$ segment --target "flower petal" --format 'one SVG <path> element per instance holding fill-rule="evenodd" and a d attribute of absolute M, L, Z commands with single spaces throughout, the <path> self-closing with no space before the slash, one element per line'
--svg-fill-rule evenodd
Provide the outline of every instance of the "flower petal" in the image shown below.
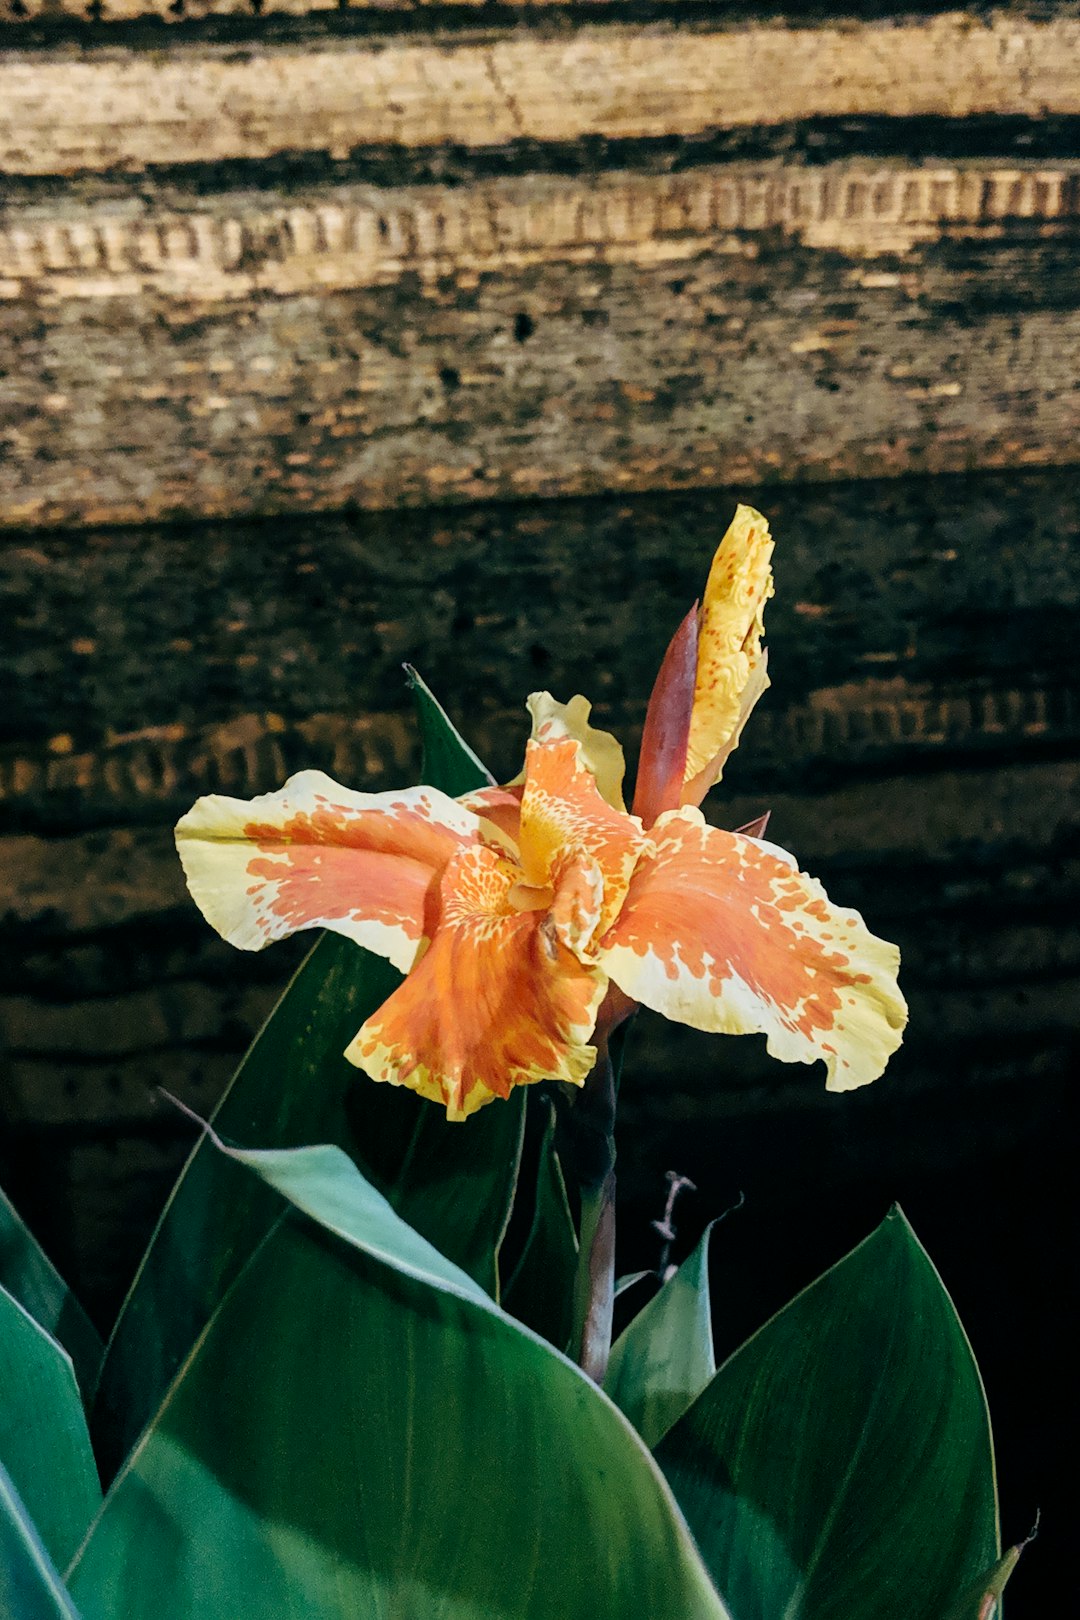
<path fill-rule="evenodd" d="M 599 873 L 600 891 L 596 896 L 595 926 L 590 930 L 575 929 L 573 940 L 567 935 L 564 942 L 587 953 L 593 941 L 618 915 L 637 857 L 647 844 L 639 822 L 602 798 L 597 781 L 582 756 L 582 745 L 568 736 L 555 736 L 546 741 L 530 741 L 527 748 L 519 843 L 524 882 L 539 888 L 550 886 L 558 893 L 571 885 L 582 903 L 575 908 L 580 922 L 586 891 L 594 889 L 593 870 Z"/>
<path fill-rule="evenodd" d="M 622 787 L 625 770 L 625 761 L 621 745 L 611 734 L 590 724 L 591 703 L 579 694 L 563 705 L 546 692 L 530 694 L 526 703 L 533 720 L 532 739 L 541 743 L 569 737 L 580 745 L 580 757 L 595 779 L 600 793 L 609 805 L 621 812 L 625 809 Z"/>
<path fill-rule="evenodd" d="M 638 862 L 620 918 L 601 941 L 599 964 L 625 993 L 673 1019 L 705 1030 L 730 1033 L 766 1032 L 769 1053 L 785 1061 L 825 1060 L 829 1090 L 848 1090 L 877 1078 L 900 1042 L 907 1009 L 896 983 L 899 950 L 870 934 L 858 913 L 832 905 L 819 882 L 799 872 L 789 855 L 772 845 L 707 826 L 698 810 L 685 808 L 661 819 L 653 833 L 653 851 Z"/>
<path fill-rule="evenodd" d="M 364 1025 L 344 1055 L 375 1080 L 404 1085 L 445 1105 L 449 1119 L 462 1119 L 496 1096 L 506 1097 L 513 1086 L 550 1078 L 581 1085 L 595 1061 L 595 1049 L 587 1044 L 608 982 L 603 974 L 580 963 L 555 937 L 544 910 L 517 910 L 510 900 L 521 871 L 491 848 L 477 846 L 463 851 L 449 863 L 440 885 L 440 918 L 430 945 L 403 984 Z"/>
<path fill-rule="evenodd" d="M 400 792 L 368 794 L 347 790 L 319 771 L 306 771 L 293 776 L 281 790 L 247 801 L 216 795 L 201 797 L 177 825 L 176 842 L 191 893 L 208 921 L 235 946 L 254 951 L 299 929 L 326 928 L 345 935 L 407 971 L 423 938 L 439 875 L 457 851 L 480 838 L 480 823 L 472 812 L 433 788 L 419 787 Z"/>
<path fill-rule="evenodd" d="M 519 835 L 523 781 L 504 786 L 496 786 L 479 789 L 459 797 L 457 802 L 473 812 L 491 827 L 497 828 L 497 837 L 486 836 L 484 841 L 495 844 L 500 842 L 516 847 Z"/>
<path fill-rule="evenodd" d="M 706 766 L 694 776 L 686 780 L 679 801 L 685 805 L 698 806 L 712 787 L 719 781 L 730 756 L 739 745 L 744 727 L 759 699 L 769 687 L 767 651 L 762 651 L 760 658 L 751 671 L 741 695 L 738 716 L 733 730 Z"/>
<path fill-rule="evenodd" d="M 750 708 L 768 684 L 762 665 L 763 605 L 773 592 L 770 562 L 773 546 L 766 519 L 751 507 L 740 505 L 713 558 L 702 607 L 694 701 L 686 763 L 686 783 L 693 783 L 698 802 L 706 789 L 697 792 L 697 778 L 713 766 L 726 747 L 730 754 Z M 722 759 L 711 781 L 719 780 Z"/>

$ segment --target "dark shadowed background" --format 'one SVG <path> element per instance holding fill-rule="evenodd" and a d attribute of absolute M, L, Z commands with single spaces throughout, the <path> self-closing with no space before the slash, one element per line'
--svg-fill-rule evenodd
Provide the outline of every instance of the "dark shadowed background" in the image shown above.
<path fill-rule="evenodd" d="M 1045 1532 L 1016 1583 L 1015 1613 L 1048 1572 L 1066 1511 L 1064 1412 L 1073 1398 L 1058 1304 L 1076 1286 L 1071 1187 L 1076 990 L 1080 972 L 1080 703 L 1070 634 L 1080 594 L 1080 475 L 1056 471 L 749 491 L 777 534 L 777 594 L 767 613 L 774 682 L 710 807 L 714 820 L 732 827 L 771 807 L 771 834 L 901 948 L 912 1019 L 906 1044 L 878 1085 L 848 1097 L 827 1096 L 819 1072 L 773 1063 L 758 1039 L 710 1039 L 643 1014 L 633 1035 L 621 1114 L 622 1265 L 655 1264 L 667 1168 L 688 1173 L 698 1188 L 680 1204 L 680 1252 L 742 1192 L 746 1201 L 719 1231 L 714 1266 L 719 1344 L 729 1348 L 900 1200 L 955 1295 L 984 1368 L 997 1425 L 1007 1537 L 1024 1534 L 1041 1506 Z M 115 1306 L 191 1133 L 154 1092 L 162 1084 L 205 1111 L 296 961 L 302 941 L 248 957 L 220 943 L 187 900 L 169 830 L 197 791 L 262 792 L 305 764 L 372 790 L 414 780 L 418 759 L 400 660 L 412 657 L 498 775 L 516 771 L 527 729 L 521 696 L 538 685 L 595 696 L 597 717 L 635 747 L 645 699 L 669 632 L 695 594 L 736 492 L 701 493 L 406 514 L 39 535 L 4 549 L 5 663 L 20 674 L 21 705 L 4 717 L 3 859 L 8 920 L 2 988 L 6 1183 L 103 1322 Z"/>

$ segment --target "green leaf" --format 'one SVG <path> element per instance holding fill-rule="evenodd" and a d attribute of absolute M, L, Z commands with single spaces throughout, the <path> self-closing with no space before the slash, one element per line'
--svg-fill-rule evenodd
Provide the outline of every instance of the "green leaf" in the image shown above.
<path fill-rule="evenodd" d="M 421 781 L 455 797 L 494 784 L 494 778 L 460 735 L 431 691 L 415 669 L 406 663 L 405 672 L 412 693 L 421 731 L 422 749 Z"/>
<path fill-rule="evenodd" d="M 998 1554 L 994 1469 L 989 1422 L 981 1383 L 966 1337 L 940 1279 L 901 1213 L 896 1209 L 868 1239 L 793 1301 L 730 1358 L 655 1452 L 689 1520 L 706 1562 L 739 1620 L 938 1620 Z"/>
<path fill-rule="evenodd" d="M 511 1314 L 562 1351 L 568 1347 L 572 1329 L 574 1280 L 577 1268 L 578 1242 L 555 1142 L 555 1112 L 549 1098 L 536 1099 L 547 1115 L 539 1152 L 532 1224 L 521 1256 L 505 1290 L 505 1306 Z"/>
<path fill-rule="evenodd" d="M 276 1006 L 211 1117 L 221 1135 L 276 1148 L 330 1141 L 348 1149 L 409 1220 L 493 1291 L 497 1285 L 497 1251 L 506 1225 L 517 1173 L 523 1118 L 523 1099 L 492 1103 L 472 1120 L 450 1125 L 437 1106 L 401 1089 L 369 1083 L 342 1055 L 357 1030 L 401 982 L 392 966 L 332 932 L 320 937 Z M 200 1142 L 193 1150 L 156 1228 L 107 1348 L 93 1419 L 99 1456 L 110 1477 L 163 1396 L 173 1376 L 225 1293 L 271 1227 L 277 1204 L 262 1186 Z M 433 786 L 454 793 L 490 780 L 418 677 L 413 677 Z"/>
<path fill-rule="evenodd" d="M 59 1341 L 71 1356 L 80 1386 L 86 1397 L 92 1395 L 101 1361 L 102 1345 L 97 1332 L 74 1296 L 4 1193 L 0 1189 L 0 1283 L 52 1337 Z"/>
<path fill-rule="evenodd" d="M 261 1186 L 199 1140 L 172 1191 L 120 1314 L 106 1352 L 93 1416 L 99 1458 L 111 1475 L 158 1404 L 174 1374 L 225 1293 L 277 1217 L 276 1200 Z M 360 1090 L 356 1071 L 341 1054 L 360 1026 L 400 982 L 400 976 L 386 963 L 337 935 L 321 936 L 277 1004 L 212 1115 L 220 1132 L 275 1146 L 299 1145 L 315 1140 L 349 1143 L 353 1137 L 348 1105 L 353 1089 Z M 359 1133 L 374 1148 L 381 1088 L 364 1083 L 366 1120 Z"/>
<path fill-rule="evenodd" d="M 634 1272 L 625 1274 L 617 1279 L 614 1286 L 614 1294 L 616 1298 L 646 1279 L 651 1278 L 656 1279 L 656 1272 L 648 1270 L 639 1270 Z"/>
<path fill-rule="evenodd" d="M 289 1620 L 375 1620 L 668 1620 L 723 1620 L 724 1612 L 658 1469 L 618 1410 L 569 1361 L 507 1316 L 476 1283 L 409 1228 L 340 1151 L 323 1146 L 290 1153 L 233 1153 L 312 1219 L 291 1214 L 264 1244 L 227 1297 L 114 1488 L 69 1580 L 88 1620 Z"/>
<path fill-rule="evenodd" d="M 716 1369 L 711 1321 L 708 1258 L 711 1222 L 692 1254 L 629 1324 L 613 1346 L 604 1386 L 610 1396 L 632 1422 L 648 1446 L 654 1447 L 708 1384 Z"/>
<path fill-rule="evenodd" d="M 78 1615 L 8 1473 L 0 1462 L 0 1614 L 7 1620 L 79 1620 Z"/>
<path fill-rule="evenodd" d="M 102 1499 L 77 1381 L 70 1357 L 12 1295 L 0 1287 L 0 1461 L 6 1469 L 52 1560 L 61 1565 L 73 1555 Z"/>
<path fill-rule="evenodd" d="M 517 1182 L 524 1132 L 526 1097 L 524 1087 L 517 1087 L 506 1101 L 495 1100 L 465 1121 L 450 1122 L 437 1104 L 417 1100 L 417 1121 L 410 1147 L 396 1175 L 382 1188 L 401 1216 L 494 1297 L 499 1297 L 498 1257 L 509 1219 Z"/>

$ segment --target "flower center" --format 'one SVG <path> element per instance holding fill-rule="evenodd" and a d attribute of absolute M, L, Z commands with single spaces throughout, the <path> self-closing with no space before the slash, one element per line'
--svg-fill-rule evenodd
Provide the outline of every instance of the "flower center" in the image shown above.
<path fill-rule="evenodd" d="M 545 911 L 551 908 L 554 896 L 554 892 L 551 886 L 537 886 L 520 881 L 513 884 L 508 893 L 507 900 L 512 909 L 519 912 L 536 911 Z"/>

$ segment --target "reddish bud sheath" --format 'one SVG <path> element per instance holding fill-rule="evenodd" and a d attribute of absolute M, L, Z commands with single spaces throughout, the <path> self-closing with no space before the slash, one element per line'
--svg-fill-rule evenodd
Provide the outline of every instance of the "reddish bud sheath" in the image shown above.
<path fill-rule="evenodd" d="M 649 828 L 663 812 L 679 807 L 686 767 L 688 742 L 696 679 L 699 614 L 696 602 L 672 638 L 660 667 L 650 698 L 644 725 L 632 811 Z"/>

